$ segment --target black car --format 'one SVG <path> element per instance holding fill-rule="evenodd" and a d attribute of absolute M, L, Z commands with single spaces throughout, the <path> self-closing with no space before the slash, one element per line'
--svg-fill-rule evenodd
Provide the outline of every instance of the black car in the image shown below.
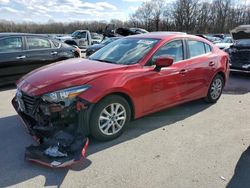
<path fill-rule="evenodd" d="M 111 37 L 109 38 L 105 38 L 100 44 L 96 44 L 92 45 L 91 46 L 87 48 L 86 53 L 86 57 L 90 56 L 91 55 L 97 51 L 98 50 L 110 43 L 122 37 Z"/>
<path fill-rule="evenodd" d="M 230 67 L 231 71 L 244 72 L 250 73 L 250 39 L 241 39 L 234 43 L 230 48 L 226 50 L 229 53 L 230 57 Z"/>
<path fill-rule="evenodd" d="M 231 34 L 233 38 L 233 45 L 229 46 L 231 47 L 225 50 L 225 51 L 229 53 L 230 57 L 230 67 L 231 71 L 237 72 L 241 72 L 250 73 L 250 25 L 242 25 L 237 27 L 231 31 Z"/>
<path fill-rule="evenodd" d="M 81 56 L 78 49 L 56 40 L 42 35 L 29 34 L 11 33 L 0 33 L 0 86 L 11 84 L 13 83 L 25 74 L 39 67 L 58 61 Z"/>

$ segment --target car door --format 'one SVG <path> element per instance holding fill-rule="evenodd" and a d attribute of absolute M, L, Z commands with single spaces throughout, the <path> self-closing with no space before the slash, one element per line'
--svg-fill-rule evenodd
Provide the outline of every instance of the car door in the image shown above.
<path fill-rule="evenodd" d="M 187 61 L 187 71 L 186 75 L 187 79 L 187 93 L 185 94 L 189 100 L 202 97 L 207 94 L 207 84 L 210 79 L 212 75 L 213 69 L 214 64 L 215 66 L 215 58 L 211 52 L 211 47 L 207 44 L 201 41 L 194 40 L 192 39 L 188 39 L 187 41 L 186 39 L 187 44 L 188 54 L 189 57 Z"/>
<path fill-rule="evenodd" d="M 150 67 L 145 67 L 148 69 L 143 77 L 145 85 L 147 91 L 145 92 L 144 101 L 144 112 L 156 111 L 163 108 L 177 104 L 184 100 L 185 86 L 186 82 L 185 77 L 185 66 L 186 68 L 185 52 L 183 40 L 176 40 L 169 42 L 161 47 L 159 49 L 152 57 L 147 64 Z M 172 66 L 168 67 L 162 68 L 160 72 L 152 71 L 152 66 L 154 66 L 154 63 L 159 56 L 169 56 L 173 58 L 174 62 Z"/>
<path fill-rule="evenodd" d="M 25 63 L 25 54 L 23 42 L 23 38 L 20 36 L 7 36 L 9 37 L 4 37 L 0 39 L 0 85 L 3 85 L 15 82 L 18 79 L 24 74 L 26 73 L 24 69 Z"/>
<path fill-rule="evenodd" d="M 57 61 L 58 57 L 58 49 L 56 48 L 54 48 L 54 46 L 48 38 L 37 36 L 26 36 L 26 44 L 27 48 L 26 53 L 26 69 L 28 72 L 37 68 L 51 63 Z"/>

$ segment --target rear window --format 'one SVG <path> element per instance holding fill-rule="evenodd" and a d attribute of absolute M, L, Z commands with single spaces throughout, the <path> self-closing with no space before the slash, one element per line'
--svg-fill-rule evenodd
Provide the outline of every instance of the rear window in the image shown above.
<path fill-rule="evenodd" d="M 12 37 L 8 38 L 0 39 L 0 52 L 15 52 L 22 51 L 22 41 L 21 37 Z"/>
<path fill-rule="evenodd" d="M 28 48 L 33 50 L 34 49 L 47 49 L 51 48 L 51 44 L 50 44 L 49 40 L 43 38 L 33 37 L 27 37 L 27 42 Z"/>
<path fill-rule="evenodd" d="M 206 53 L 205 46 L 203 42 L 192 40 L 188 40 L 188 44 L 189 50 L 190 58 L 198 56 Z"/>

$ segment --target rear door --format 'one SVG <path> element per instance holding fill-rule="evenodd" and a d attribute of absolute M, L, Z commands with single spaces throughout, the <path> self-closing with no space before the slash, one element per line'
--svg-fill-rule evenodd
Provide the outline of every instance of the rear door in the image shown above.
<path fill-rule="evenodd" d="M 213 75 L 215 64 L 216 58 L 211 51 L 211 46 L 201 41 L 196 40 L 192 39 L 187 39 L 186 42 L 188 51 L 187 70 L 186 76 L 187 78 L 187 86 L 186 84 L 187 90 L 186 97 L 190 100 L 201 97 L 204 97 L 207 93 L 208 81 L 212 79 L 211 78 Z"/>
<path fill-rule="evenodd" d="M 48 38 L 36 36 L 26 36 L 26 48 L 27 46 L 26 55 L 26 69 L 28 72 L 37 68 L 51 63 L 57 61 L 58 57 L 58 48 L 55 48 L 53 44 Z"/>
<path fill-rule="evenodd" d="M 25 59 L 26 57 L 24 49 L 23 37 L 19 36 L 9 36 L 0 39 L 0 85 L 3 85 L 15 82 L 18 79 L 24 74 L 26 73 L 25 68 Z"/>

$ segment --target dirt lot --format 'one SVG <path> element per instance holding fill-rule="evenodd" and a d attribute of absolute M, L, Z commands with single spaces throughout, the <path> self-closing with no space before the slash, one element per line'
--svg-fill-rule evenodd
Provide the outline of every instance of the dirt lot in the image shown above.
<path fill-rule="evenodd" d="M 112 142 L 100 143 L 92 140 L 85 161 L 70 168 L 53 170 L 25 162 L 23 158 L 25 147 L 33 143 L 31 138 L 20 125 L 21 123 L 9 102 L 14 95 L 15 90 L 6 88 L 0 91 L 0 150 L 0 187 L 10 186 L 23 187 L 59 186 L 66 187 L 115 187 L 157 187 L 212 188 L 228 187 L 243 188 L 250 186 L 250 132 L 250 109 L 250 76 L 232 75 L 229 84 L 218 103 L 214 105 L 208 105 L 201 100 L 189 103 L 142 118 L 131 123 L 124 135 Z"/>

